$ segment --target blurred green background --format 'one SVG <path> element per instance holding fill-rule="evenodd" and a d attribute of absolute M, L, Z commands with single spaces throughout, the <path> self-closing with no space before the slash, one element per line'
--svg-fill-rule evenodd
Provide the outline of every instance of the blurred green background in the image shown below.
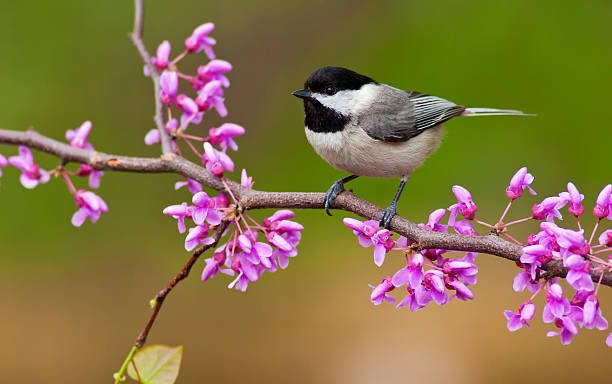
<path fill-rule="evenodd" d="M 346 66 L 401 88 L 423 91 L 471 106 L 513 108 L 539 114 L 534 118 L 453 119 L 442 147 L 413 177 L 400 204 L 400 213 L 413 221 L 424 221 L 431 210 L 452 204 L 451 185 L 460 184 L 471 189 L 482 219 L 496 221 L 507 200 L 503 191 L 513 171 L 526 164 L 536 177 L 534 185 L 541 197 L 559 193 L 570 179 L 578 185 L 590 210 L 597 192 L 610 180 L 610 90 L 612 86 L 612 3 L 608 1 L 327 1 L 149 1 L 144 36 L 151 51 L 165 38 L 178 48 L 196 25 L 216 21 L 217 55 L 235 64 L 227 99 L 231 120 L 248 128 L 235 160 L 239 168 L 246 165 L 261 190 L 323 191 L 342 174 L 321 161 L 304 140 L 302 104 L 290 95 L 314 69 L 325 64 Z M 283 273 L 267 274 L 245 294 L 227 290 L 225 277 L 203 284 L 197 279 L 203 264 L 169 297 L 148 342 L 185 346 L 181 383 L 220 382 L 425 382 L 482 383 L 606 381 L 610 352 L 603 343 L 606 333 L 583 330 L 568 348 L 547 337 L 538 315 L 534 328 L 508 333 L 502 309 L 515 309 L 527 296 L 512 292 L 513 264 L 487 255 L 479 256 L 480 273 L 474 302 L 453 302 L 443 308 L 431 307 L 417 313 L 370 305 L 368 285 L 395 271 L 400 260 L 393 260 L 379 269 L 371 261 L 371 250 L 360 249 L 351 232 L 341 225 L 342 212 L 329 219 L 322 211 L 299 211 L 296 219 L 306 226 L 299 255 Z M 62 383 L 109 382 L 148 316 L 148 301 L 183 264 L 187 256 L 174 221 L 161 215 L 162 207 L 188 199 L 188 194 L 171 190 L 175 175 L 105 174 L 100 192 L 112 209 L 97 224 L 75 229 L 69 223 L 75 205 L 60 182 L 53 182 L 28 192 L 19 185 L 16 170 L 6 170 L 0 184 L 1 237 L 0 278 L 0 374 L 4 383 Z M 102 151 L 154 157 L 158 149 L 143 146 L 143 136 L 151 127 L 152 104 L 151 85 L 128 38 L 133 14 L 131 1 L 59 1 L 4 2 L 0 14 L 0 128 L 22 130 L 31 126 L 57 139 L 89 118 L 95 126 L 90 140 Z M 398 181 L 363 179 L 351 184 L 357 194 L 384 206 L 390 201 Z M 535 199 L 527 196 L 510 214 L 513 219 L 525 214 Z M 611 293 L 603 288 L 604 315 L 610 316 Z M 49 169 L 57 163 L 52 157 L 35 155 Z M 221 122 L 211 112 L 201 130 Z M 204 56 L 187 60 L 186 70 L 204 62 Z M 522 238 L 534 227 L 526 225 L 514 234 Z M 11 156 L 16 149 L 2 146 L 0 152 Z"/>

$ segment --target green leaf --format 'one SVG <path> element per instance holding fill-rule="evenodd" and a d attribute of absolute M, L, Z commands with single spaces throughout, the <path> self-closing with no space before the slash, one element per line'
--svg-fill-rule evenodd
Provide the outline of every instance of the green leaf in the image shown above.
<path fill-rule="evenodd" d="M 179 372 L 182 356 L 182 346 L 172 347 L 161 345 L 153 345 L 143 348 L 134 355 L 133 362 L 128 365 L 128 374 L 131 378 L 144 384 L 171 384 L 175 383 Z M 138 372 L 134 369 L 134 364 Z"/>

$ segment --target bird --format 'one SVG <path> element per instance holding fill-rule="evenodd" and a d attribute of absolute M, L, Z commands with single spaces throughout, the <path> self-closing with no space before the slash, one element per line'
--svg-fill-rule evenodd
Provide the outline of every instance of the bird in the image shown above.
<path fill-rule="evenodd" d="M 529 115 L 517 110 L 466 107 L 442 98 L 419 92 L 402 90 L 386 84 L 380 83 L 369 77 L 343 67 L 325 66 L 314 71 L 305 82 L 303 89 L 293 91 L 293 95 L 303 100 L 305 116 L 304 122 L 306 138 L 317 154 L 332 166 L 350 174 L 333 183 L 326 192 L 324 202 L 325 212 L 330 215 L 336 198 L 344 189 L 345 184 L 361 176 L 383 178 L 399 178 L 400 182 L 392 202 L 383 212 L 379 221 L 381 227 L 388 228 L 397 211 L 398 201 L 412 173 L 439 147 L 443 134 L 443 124 L 454 117 L 465 116 L 510 115 Z"/>

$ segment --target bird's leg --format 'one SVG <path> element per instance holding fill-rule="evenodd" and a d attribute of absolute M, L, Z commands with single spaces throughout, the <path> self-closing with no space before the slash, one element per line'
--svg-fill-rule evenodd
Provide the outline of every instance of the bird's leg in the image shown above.
<path fill-rule="evenodd" d="M 328 215 L 331 216 L 329 209 L 333 207 L 333 203 L 336 198 L 338 194 L 344 191 L 344 184 L 358 177 L 357 175 L 350 175 L 336 181 L 328 190 L 325 195 L 324 204 L 325 210 Z"/>
<path fill-rule="evenodd" d="M 398 201 L 405 186 L 410 176 L 407 175 L 402 177 L 398 188 L 394 198 L 389 206 L 384 210 L 379 222 L 381 226 L 387 229 L 396 213 L 397 205 Z"/>

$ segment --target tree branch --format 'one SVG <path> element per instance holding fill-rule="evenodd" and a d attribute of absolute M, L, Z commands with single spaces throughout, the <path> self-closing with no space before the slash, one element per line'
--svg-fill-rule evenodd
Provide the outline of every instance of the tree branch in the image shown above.
<path fill-rule="evenodd" d="M 6 130 L 0 130 L 0 143 L 16 145 L 24 145 L 55 156 L 66 162 L 86 163 L 96 169 L 129 172 L 152 173 L 173 173 L 196 180 L 208 187 L 223 192 L 225 187 L 220 179 L 216 177 L 203 167 L 173 153 L 165 153 L 159 158 L 128 157 L 75 148 L 32 131 L 25 132 Z M 484 236 L 468 236 L 435 232 L 422 229 L 414 223 L 399 216 L 394 216 L 390 226 L 391 230 L 416 242 L 416 246 L 422 249 L 430 248 L 460 251 L 471 251 L 493 255 L 518 262 L 522 253 L 522 247 L 492 234 Z M 293 209 L 323 209 L 324 193 L 316 192 L 273 192 L 254 190 L 244 188 L 234 181 L 226 180 L 226 184 L 244 209 L 284 208 Z M 381 208 L 349 192 L 342 192 L 335 201 L 336 208 L 370 219 L 378 219 L 382 213 Z M 551 275 L 563 277 L 568 273 L 560 261 L 554 260 L 541 267 Z M 593 281 L 598 282 L 602 273 L 601 283 L 612 287 L 612 271 L 592 271 L 591 276 Z"/>

